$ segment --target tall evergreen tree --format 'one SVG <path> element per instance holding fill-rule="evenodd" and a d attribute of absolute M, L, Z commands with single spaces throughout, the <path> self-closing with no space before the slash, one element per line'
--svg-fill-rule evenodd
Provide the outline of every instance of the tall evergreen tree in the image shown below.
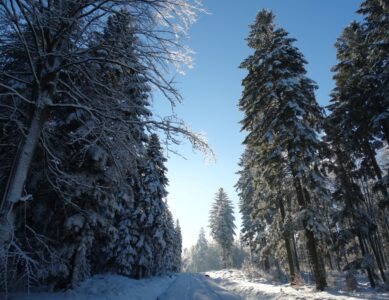
<path fill-rule="evenodd" d="M 323 174 L 320 170 L 320 163 L 325 146 L 318 136 L 324 113 L 315 100 L 314 91 L 317 85 L 305 75 L 306 71 L 304 67 L 306 62 L 297 48 L 293 46 L 294 39 L 288 37 L 288 32 L 274 25 L 274 15 L 270 12 L 263 10 L 258 13 L 247 40 L 249 46 L 255 52 L 242 62 L 241 67 L 248 70 L 248 75 L 243 81 L 244 90 L 239 105 L 240 109 L 245 113 L 241 128 L 249 132 L 244 143 L 253 150 L 258 170 L 266 180 L 275 195 L 282 187 L 281 182 L 289 177 L 299 209 L 295 218 L 301 222 L 304 229 L 310 261 L 312 265 L 316 282 L 316 287 L 321 291 L 326 285 L 325 272 L 321 263 L 318 244 L 322 239 L 326 230 L 320 220 L 319 210 L 321 203 L 327 199 L 328 195 Z"/>
<path fill-rule="evenodd" d="M 246 149 L 242 156 L 239 165 L 241 169 L 238 173 L 239 175 L 239 179 L 236 186 L 240 200 L 239 205 L 240 211 L 242 218 L 241 239 L 252 251 L 252 243 L 257 231 L 253 223 L 253 219 L 251 215 L 254 195 L 253 178 L 251 166 L 250 155 L 248 149 Z"/>
<path fill-rule="evenodd" d="M 231 256 L 231 252 L 234 240 L 236 225 L 235 227 L 234 220 L 235 220 L 232 203 L 223 189 L 224 188 L 220 188 L 215 196 L 215 201 L 210 212 L 210 217 L 209 221 L 210 223 L 211 235 L 216 242 L 220 245 L 222 252 L 222 259 L 225 267 L 229 267 L 232 263 Z"/>
<path fill-rule="evenodd" d="M 358 12 L 364 16 L 363 27 L 365 32 L 366 40 L 362 43 L 368 49 L 369 53 L 367 57 L 367 63 L 363 68 L 364 78 L 367 82 L 363 86 L 368 88 L 369 93 L 365 99 L 364 112 L 371 128 L 371 132 L 375 132 L 375 130 L 382 132 L 387 143 L 389 144 L 389 83 L 388 79 L 389 75 L 389 65 L 388 61 L 389 53 L 389 39 L 388 35 L 389 25 L 389 6 L 387 1 L 379 0 L 364 0 Z"/>
<path fill-rule="evenodd" d="M 238 173 L 239 175 L 239 179 L 235 186 L 240 200 L 239 203 L 239 208 L 241 215 L 242 222 L 241 229 L 241 240 L 245 246 L 248 246 L 250 251 L 250 256 L 251 262 L 254 262 L 255 258 L 260 253 L 259 249 L 264 249 L 265 240 L 263 235 L 266 224 L 264 215 L 266 214 L 262 205 L 258 205 L 259 199 L 259 195 L 263 195 L 264 191 L 258 186 L 258 182 L 254 180 L 254 162 L 251 158 L 253 153 L 247 147 L 241 158 L 239 165 L 241 169 Z M 259 193 L 255 192 L 261 189 Z"/>
<path fill-rule="evenodd" d="M 206 259 L 208 251 L 209 251 L 208 242 L 206 238 L 204 228 L 201 228 L 199 234 L 197 242 L 194 248 L 193 259 L 192 259 L 194 263 L 194 267 L 197 272 L 203 272 L 208 270 L 208 263 Z"/>
<path fill-rule="evenodd" d="M 374 96 L 378 86 L 377 79 L 378 75 L 370 73 L 370 65 L 375 65 L 369 59 L 371 51 L 366 41 L 369 34 L 364 30 L 364 26 L 356 22 L 352 22 L 343 32 L 341 36 L 336 43 L 338 63 L 333 69 L 335 73 L 334 78 L 336 83 L 336 87 L 333 92 L 331 102 L 329 108 L 339 123 L 338 134 L 342 136 L 342 140 L 353 145 L 353 154 L 357 159 L 361 160 L 360 170 L 366 178 L 382 181 L 382 172 L 376 160 L 376 150 L 382 146 L 382 131 L 378 125 L 385 121 L 377 122 L 373 121 L 376 117 L 381 119 L 381 112 L 385 112 L 384 104 Z M 383 198 L 381 205 L 385 205 L 388 192 L 384 186 L 378 186 Z"/>
<path fill-rule="evenodd" d="M 182 239 L 181 228 L 179 222 L 179 221 L 177 218 L 175 225 L 175 237 L 174 254 L 173 271 L 176 272 L 180 272 L 182 268 Z"/>
<path fill-rule="evenodd" d="M 382 247 L 382 242 L 379 237 L 379 231 L 388 231 L 380 223 L 387 223 L 387 217 L 378 207 L 387 207 L 388 201 L 388 195 L 386 179 L 376 157 L 376 153 L 387 141 L 388 111 L 387 92 L 387 82 L 388 66 L 387 62 L 388 52 L 388 41 L 386 31 L 388 24 L 388 8 L 384 1 L 367 0 L 362 3 L 359 11 L 365 18 L 361 23 L 353 22 L 345 28 L 336 43 L 338 63 L 333 69 L 336 86 L 333 92 L 329 108 L 331 115 L 327 118 L 326 127 L 327 138 L 335 155 L 335 161 L 331 166 L 336 175 L 336 186 L 334 197 L 338 204 L 334 216 L 335 236 L 337 241 L 335 245 L 337 250 L 346 251 L 351 247 L 351 243 L 356 237 L 360 251 L 356 256 L 358 258 L 345 268 L 365 268 L 372 286 L 376 286 L 374 271 L 374 257 L 382 278 L 386 282 L 383 256 L 379 254 Z M 372 182 L 376 184 L 374 190 L 368 187 Z"/>
<path fill-rule="evenodd" d="M 161 229 L 162 229 L 163 237 L 165 244 L 160 255 L 162 259 L 162 266 L 159 271 L 159 275 L 167 272 L 175 272 L 175 264 L 174 266 L 176 252 L 175 251 L 175 247 L 177 247 L 176 240 L 176 235 L 173 218 L 171 212 L 166 203 L 165 204 L 165 208 L 163 214 L 163 221 Z"/>
<path fill-rule="evenodd" d="M 149 139 L 144 160 L 140 168 L 140 184 L 139 189 L 135 193 L 135 198 L 129 218 L 133 221 L 130 224 L 130 232 L 137 237 L 133 238 L 134 257 L 130 261 L 134 261 L 132 275 L 139 278 L 158 273 L 164 268 L 164 262 L 162 256 L 156 253 L 163 250 L 166 246 L 165 234 L 166 216 L 167 207 L 163 200 L 167 195 L 166 187 L 168 183 L 166 175 L 165 159 L 160 145 L 158 135 L 152 134 Z M 127 222 L 125 217 L 123 222 Z"/>

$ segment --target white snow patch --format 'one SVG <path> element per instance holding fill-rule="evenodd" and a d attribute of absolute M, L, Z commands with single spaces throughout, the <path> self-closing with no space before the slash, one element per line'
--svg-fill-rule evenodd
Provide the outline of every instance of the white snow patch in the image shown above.
<path fill-rule="evenodd" d="M 206 272 L 215 283 L 247 300 L 284 299 L 318 299 L 328 300 L 361 299 L 373 299 L 380 300 L 389 299 L 389 293 L 371 289 L 364 285 L 359 288 L 357 292 L 347 292 L 338 287 L 331 287 L 322 292 L 316 292 L 313 285 L 304 285 L 296 287 L 293 287 L 288 284 L 281 284 L 276 282 L 272 282 L 264 278 L 249 278 L 240 270 L 230 269 L 232 270 L 225 270 Z"/>
<path fill-rule="evenodd" d="M 175 279 L 175 276 L 152 277 L 153 278 L 138 280 L 130 279 L 126 277 L 117 275 L 97 275 L 82 283 L 78 288 L 64 292 L 50 293 L 30 293 L 29 295 L 26 293 L 14 293 L 8 296 L 10 299 L 15 300 L 97 300 L 149 300 L 155 299 L 165 292 Z M 0 293 L 0 300 L 2 296 Z"/>
<path fill-rule="evenodd" d="M 162 299 L 166 300 L 213 299 L 233 300 L 237 299 L 250 300 L 283 299 L 331 300 L 362 299 L 373 299 L 380 300 L 389 299 L 389 292 L 382 289 L 372 289 L 368 287 L 368 282 L 359 280 L 358 291 L 350 292 L 342 290 L 343 277 L 338 275 L 338 277 L 329 276 L 329 288 L 322 292 L 317 292 L 312 285 L 293 286 L 276 282 L 263 278 L 252 278 L 247 276 L 240 270 L 231 269 L 218 271 L 206 272 L 209 277 L 199 274 L 184 273 L 170 276 L 156 277 L 140 280 L 136 280 L 117 275 L 97 275 L 82 283 L 78 288 L 64 292 L 50 293 L 14 293 L 9 295 L 9 299 L 16 300 L 132 300 L 151 300 Z M 5 299 L 4 295 L 0 293 L 0 299 Z"/>

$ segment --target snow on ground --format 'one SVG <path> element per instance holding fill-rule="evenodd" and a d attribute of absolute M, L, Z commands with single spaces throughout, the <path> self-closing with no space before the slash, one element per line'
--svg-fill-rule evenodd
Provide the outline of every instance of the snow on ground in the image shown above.
<path fill-rule="evenodd" d="M 174 275 L 140 280 L 135 280 L 116 275 L 98 275 L 84 282 L 76 289 L 64 292 L 50 293 L 10 294 L 8 300 L 138 300 L 240 300 L 294 299 L 299 300 L 305 299 L 310 300 L 316 299 L 325 300 L 366 299 L 389 300 L 389 292 L 382 289 L 370 289 L 368 283 L 360 281 L 357 292 L 350 292 L 342 291 L 343 281 L 342 277 L 330 276 L 329 283 L 331 287 L 322 292 L 315 292 L 313 285 L 303 285 L 296 287 L 292 287 L 288 284 L 277 283 L 264 278 L 249 278 L 241 270 L 220 270 L 205 273 L 211 277 L 200 274 L 183 273 Z M 4 295 L 0 294 L 0 299 L 5 299 Z"/>
<path fill-rule="evenodd" d="M 150 279 L 134 280 L 122 276 L 110 275 L 98 275 L 86 281 L 74 290 L 61 293 L 30 293 L 30 295 L 24 294 L 11 294 L 8 300 L 101 300 L 222 300 L 241 300 L 241 297 L 235 295 L 211 281 L 202 274 L 181 273 L 176 275 L 163 277 L 155 277 Z M 1 294 L 0 299 L 4 299 Z"/>
<path fill-rule="evenodd" d="M 176 276 L 155 277 L 148 279 L 138 280 L 130 279 L 126 277 L 117 275 L 97 275 L 85 281 L 76 289 L 60 293 L 45 293 L 15 294 L 9 295 L 9 300 L 155 300 L 168 289 L 168 288 L 174 281 Z M 4 297 L 0 294 L 0 299 L 6 298 Z"/>
<path fill-rule="evenodd" d="M 274 282 L 261 278 L 251 279 L 246 276 L 242 271 L 233 269 L 231 270 L 225 270 L 206 272 L 210 277 L 211 280 L 228 290 L 238 295 L 247 300 L 286 299 L 296 299 L 300 300 L 305 299 L 331 300 L 358 299 L 366 299 L 385 300 L 389 299 L 389 292 L 377 289 L 373 290 L 364 282 L 360 284 L 357 291 L 353 292 L 349 292 L 343 291 L 341 287 L 342 283 L 339 278 L 330 279 L 329 283 L 331 287 L 322 292 L 316 292 L 313 286 L 309 285 L 302 285 L 297 287 L 293 287 L 288 284 L 282 284 Z"/>
<path fill-rule="evenodd" d="M 228 300 L 240 300 L 242 298 L 222 288 L 211 280 L 206 277 L 202 274 L 181 273 L 176 279 L 168 290 L 162 295 L 157 299 L 164 300 L 221 300 L 219 299 Z"/>

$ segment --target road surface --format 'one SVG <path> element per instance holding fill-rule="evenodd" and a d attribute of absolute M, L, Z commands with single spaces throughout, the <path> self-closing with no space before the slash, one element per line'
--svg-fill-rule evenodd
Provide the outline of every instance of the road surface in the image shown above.
<path fill-rule="evenodd" d="M 241 298 L 227 291 L 212 281 L 208 278 L 201 274 L 181 273 L 174 281 L 164 294 L 157 300 L 241 300 Z"/>

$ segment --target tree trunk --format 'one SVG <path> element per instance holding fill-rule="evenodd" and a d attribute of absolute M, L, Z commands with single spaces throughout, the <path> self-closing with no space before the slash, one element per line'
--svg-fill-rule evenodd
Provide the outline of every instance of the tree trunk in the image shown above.
<path fill-rule="evenodd" d="M 264 267 L 265 272 L 266 271 L 269 271 L 270 270 L 270 266 L 269 259 L 270 258 L 266 257 L 263 263 Z"/>
<path fill-rule="evenodd" d="M 384 269 L 386 269 L 386 263 L 384 255 L 382 251 L 382 234 L 378 231 L 374 236 L 375 245 L 376 245 L 379 255 L 380 258 Z"/>
<path fill-rule="evenodd" d="M 307 247 L 309 260 L 312 266 L 314 274 L 316 286 L 317 290 L 323 290 L 327 285 L 325 275 L 319 260 L 319 257 L 317 251 L 317 247 L 313 232 L 307 229 L 305 229 L 305 234 L 307 241 Z M 295 169 L 294 171 L 292 167 L 292 173 L 294 181 L 294 184 L 296 191 L 297 198 L 299 205 L 302 209 L 306 209 L 310 201 L 309 198 L 305 199 L 303 190 L 299 179 L 296 175 Z M 304 222 L 304 229 L 308 225 Z M 305 196 L 308 196 L 307 192 Z"/>
<path fill-rule="evenodd" d="M 370 244 L 373 251 L 374 255 L 376 259 L 376 262 L 382 278 L 384 282 L 388 282 L 387 281 L 384 270 L 383 269 L 382 261 L 381 260 L 375 244 L 374 243 L 373 238 L 372 240 L 371 234 L 368 238 Z"/>
<path fill-rule="evenodd" d="M 307 241 L 307 247 L 308 251 L 309 259 L 312 265 L 313 270 L 315 279 L 316 289 L 322 291 L 327 285 L 325 275 L 317 253 L 317 248 L 316 241 L 314 237 L 313 232 L 305 229 L 305 233 Z"/>
<path fill-rule="evenodd" d="M 290 241 L 290 233 L 284 229 L 284 235 L 283 233 L 285 243 L 285 247 L 286 249 L 288 262 L 290 273 L 290 278 L 291 284 L 295 284 L 295 269 L 293 257 L 291 244 Z M 279 197 L 278 202 L 281 215 L 283 222 L 285 219 L 285 211 L 284 204 L 281 198 L 282 197 Z"/>
<path fill-rule="evenodd" d="M 332 272 L 334 270 L 332 262 L 332 259 L 330 253 L 328 252 L 326 256 L 327 256 L 327 259 L 329 263 L 329 266 Z"/>
<path fill-rule="evenodd" d="M 296 243 L 294 235 L 292 235 L 292 240 L 294 252 L 295 263 L 296 269 L 299 273 L 300 271 L 300 266 L 298 254 L 297 250 Z"/>
<path fill-rule="evenodd" d="M 372 270 L 370 266 L 368 266 L 367 269 L 368 276 L 370 283 L 371 287 L 374 288 L 376 287 L 376 284 L 374 279 L 374 275 Z M 362 254 L 363 258 L 366 254 L 366 252 L 365 245 L 364 245 L 362 237 L 359 235 L 358 234 L 358 238 Z"/>
<path fill-rule="evenodd" d="M 370 160 L 375 174 L 377 179 L 380 181 L 382 180 L 382 171 L 378 164 L 376 159 L 375 154 L 368 141 L 364 141 L 364 146 L 366 153 L 368 156 Z M 379 189 L 382 194 L 384 198 L 383 202 L 381 202 L 381 206 L 389 207 L 389 194 L 386 187 L 380 184 Z"/>
<path fill-rule="evenodd" d="M 8 226 L 13 230 L 14 228 L 14 216 L 12 210 L 13 205 L 21 199 L 24 187 L 31 164 L 35 153 L 45 119 L 44 109 L 37 107 L 33 115 L 30 125 L 29 132 L 22 142 L 21 147 L 17 153 L 14 160 L 13 165 L 3 197 L 2 201 L 0 217 L 2 222 Z"/>
<path fill-rule="evenodd" d="M 336 262 L 338 271 L 341 272 L 341 268 L 340 264 L 341 260 L 341 254 L 340 256 L 338 252 L 337 251 Z"/>

